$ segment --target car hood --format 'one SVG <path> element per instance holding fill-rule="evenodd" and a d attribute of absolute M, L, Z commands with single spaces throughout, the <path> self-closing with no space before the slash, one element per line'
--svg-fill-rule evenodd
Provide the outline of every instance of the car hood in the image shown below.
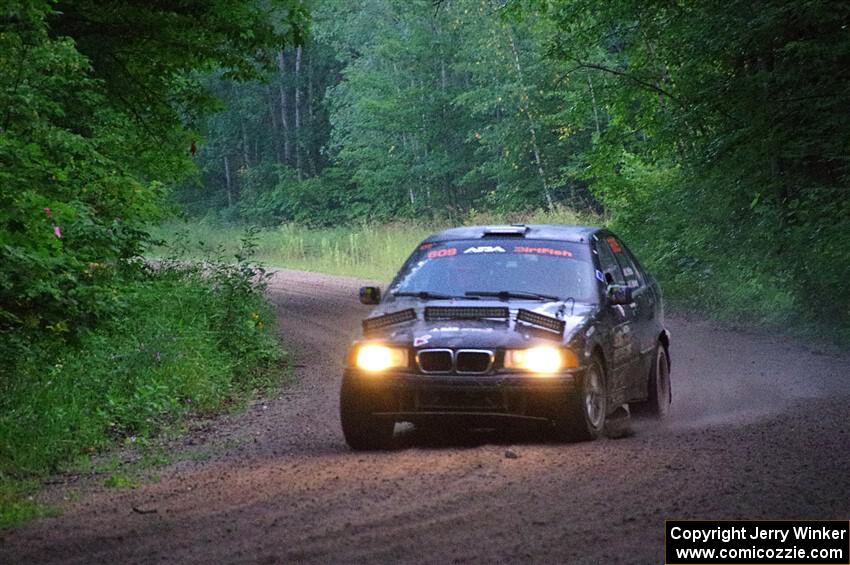
<path fill-rule="evenodd" d="M 576 303 L 574 309 L 571 301 L 565 304 L 560 302 L 477 300 L 445 300 L 425 301 L 414 299 L 398 299 L 378 306 L 371 312 L 370 318 L 410 309 L 416 311 L 416 319 L 396 324 L 368 333 L 366 339 L 377 339 L 391 343 L 419 348 L 485 348 L 490 349 L 524 347 L 540 344 L 566 343 L 578 331 L 585 327 L 592 317 L 596 309 L 595 305 Z M 509 320 L 479 319 L 450 319 L 424 320 L 425 307 L 496 307 L 509 309 Z M 515 323 L 518 309 L 523 309 L 566 322 L 563 337 L 558 334 Z"/>

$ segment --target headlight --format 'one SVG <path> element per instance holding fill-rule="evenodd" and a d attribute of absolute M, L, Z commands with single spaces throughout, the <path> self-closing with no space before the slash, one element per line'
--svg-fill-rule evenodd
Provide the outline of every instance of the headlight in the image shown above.
<path fill-rule="evenodd" d="M 575 355 L 571 350 L 545 346 L 526 349 L 506 350 L 504 365 L 506 369 L 517 369 L 537 373 L 554 373 L 565 368 L 574 368 L 578 366 L 578 361 Z"/>
<path fill-rule="evenodd" d="M 392 368 L 404 367 L 408 367 L 408 353 L 406 349 L 402 348 L 389 347 L 381 345 L 370 344 L 360 347 L 357 352 L 355 362 L 357 367 L 366 371 L 377 372 Z"/>

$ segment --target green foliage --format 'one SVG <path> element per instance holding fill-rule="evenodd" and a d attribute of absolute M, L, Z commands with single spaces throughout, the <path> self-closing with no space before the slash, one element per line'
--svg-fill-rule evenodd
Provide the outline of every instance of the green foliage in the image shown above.
<path fill-rule="evenodd" d="M 141 484 L 136 480 L 121 474 L 116 473 L 109 476 L 103 481 L 103 485 L 108 488 L 123 489 L 136 489 Z"/>
<path fill-rule="evenodd" d="M 558 120 L 563 103 L 558 81 L 560 64 L 542 57 L 551 28 L 526 22 L 511 22 L 499 17 L 499 9 L 489 1 L 467 0 L 435 6 L 430 0 L 407 2 L 369 0 L 354 6 L 329 0 L 314 2 L 313 39 L 304 46 L 300 74 L 293 70 L 297 52 L 283 51 L 284 68 L 266 75 L 267 84 L 251 83 L 236 87 L 208 78 L 230 108 L 208 122 L 209 134 L 198 155 L 205 193 L 186 185 L 176 191 L 177 202 L 190 213 L 234 221 L 265 223 L 295 222 L 315 226 L 427 217 L 462 219 L 467 210 L 488 208 L 501 212 L 562 203 L 593 204 L 583 180 L 563 174 L 590 136 L 585 124 L 565 126 Z"/>
<path fill-rule="evenodd" d="M 308 14 L 303 0 L 274 0 L 264 3 L 247 0 L 217 2 L 206 0 L 112 3 L 106 11 L 102 2 L 94 0 L 68 0 L 57 2 L 46 21 L 51 37 L 72 37 L 76 50 L 90 62 L 91 75 L 99 84 L 105 100 L 116 113 L 121 113 L 141 137 L 134 140 L 126 127 L 117 132 L 116 143 L 131 143 L 132 152 L 120 147 L 135 172 L 163 180 L 187 170 L 189 142 L 198 135 L 192 131 L 208 110 L 218 105 L 213 95 L 196 78 L 199 72 L 217 72 L 230 79 L 246 80 L 258 78 L 273 65 L 267 50 L 297 43 L 305 39 Z"/>
<path fill-rule="evenodd" d="M 332 143 L 338 163 L 349 169 L 354 187 L 371 205 L 367 218 L 417 217 L 422 215 L 463 217 L 465 210 L 485 207 L 501 211 L 553 205 L 556 200 L 570 198 L 581 192 L 581 184 L 563 180 L 554 157 L 575 151 L 575 139 L 549 123 L 548 117 L 562 103 L 556 89 L 557 65 L 540 56 L 548 31 L 525 22 L 510 22 L 498 17 L 498 10 L 491 2 L 473 1 L 445 3 L 436 9 L 430 1 L 399 3 L 373 0 L 356 12 L 341 11 L 347 27 L 326 31 L 322 11 L 317 11 L 317 34 L 327 33 L 345 59 L 344 80 L 332 90 Z"/>
<path fill-rule="evenodd" d="M 268 369 L 278 364 L 278 345 L 269 331 L 270 315 L 262 296 L 262 279 L 241 258 L 235 267 L 218 262 L 207 272 L 172 264 L 154 271 L 140 258 L 150 242 L 145 226 L 164 217 L 165 186 L 183 180 L 194 168 L 189 152 L 202 116 L 216 104 L 198 75 L 215 70 L 222 76 L 244 79 L 260 77 L 273 65 L 266 53 L 305 38 L 307 12 L 301 0 L 215 2 L 203 0 L 103 4 L 87 0 L 18 0 L 0 7 L 0 358 L 0 483 L 49 472 L 81 453 L 106 447 L 117 438 L 149 436 L 190 409 L 212 410 L 256 386 L 266 386 Z M 33 504 L 2 495 L 0 515 L 3 525 L 41 511 Z"/>
<path fill-rule="evenodd" d="M 163 183 L 182 179 L 192 167 L 188 152 L 194 119 L 208 107 L 206 94 L 192 78 L 193 73 L 219 68 L 229 76 L 255 76 L 265 62 L 264 51 L 302 38 L 307 13 L 299 0 L 273 2 L 278 17 L 273 19 L 268 7 L 250 1 L 222 3 L 199 1 L 173 3 L 116 5 L 105 11 L 100 3 L 81 0 L 54 3 L 34 0 L 7 4 L 0 13 L 0 287 L 0 354 L 8 361 L 5 370 L 15 376 L 33 341 L 49 349 L 82 339 L 83 333 L 115 318 L 121 304 L 121 285 L 140 271 L 134 261 L 146 244 L 145 224 L 162 218 Z"/>
<path fill-rule="evenodd" d="M 31 520 L 38 518 L 56 516 L 60 514 L 60 509 L 37 502 L 29 493 L 36 486 L 30 482 L 13 482 L 0 480 L 0 531 L 7 528 L 12 528 Z"/>
<path fill-rule="evenodd" d="M 834 291 L 844 282 L 850 239 L 850 209 L 845 195 L 850 175 L 846 136 L 850 123 L 846 111 L 847 76 L 841 71 L 850 61 L 850 41 L 845 30 L 850 9 L 827 2 L 777 2 L 767 5 L 740 2 L 686 6 L 625 0 L 598 5 L 581 1 L 514 4 L 517 14 L 546 19 L 560 31 L 550 42 L 551 55 L 572 65 L 568 77 L 589 73 L 598 79 L 596 96 L 606 108 L 607 124 L 585 155 L 587 165 L 581 174 L 608 209 L 614 225 L 637 243 L 670 290 L 690 302 L 731 315 L 771 323 L 814 322 L 845 326 L 850 316 L 850 299 Z"/>
<path fill-rule="evenodd" d="M 255 186 L 265 191 L 285 182 L 289 184 L 323 175 L 330 158 L 326 148 L 330 127 L 325 93 L 329 85 L 336 80 L 339 64 L 326 44 L 311 39 L 304 46 L 264 52 L 264 58 L 277 62 L 274 70 L 264 69 L 255 80 L 234 84 L 221 72 L 212 73 L 200 80 L 222 101 L 223 108 L 203 124 L 203 141 L 198 144 L 197 162 L 200 170 L 198 177 L 182 184 L 175 192 L 175 201 L 187 211 L 201 215 L 214 209 L 220 219 L 231 220 L 243 218 L 255 221 L 258 213 L 265 219 L 265 214 L 284 214 L 273 210 L 254 210 Z"/>
<path fill-rule="evenodd" d="M 0 32 L 0 105 L 4 108 L 0 132 L 0 333 L 11 335 L 11 343 L 0 343 L 0 352 L 13 360 L 17 357 L 6 349 L 25 347 L 26 338 L 17 332 L 24 331 L 61 337 L 80 322 L 88 323 L 106 316 L 113 304 L 95 297 L 116 273 L 118 259 L 137 254 L 144 241 L 139 230 L 140 222 L 156 219 L 155 202 L 159 189 L 155 183 L 142 184 L 122 166 L 117 167 L 107 142 L 124 123 L 104 106 L 105 100 L 96 81 L 89 76 L 90 66 L 68 38 L 50 38 L 43 19 L 47 14 L 46 4 L 41 10 L 19 14 L 32 19 L 19 21 L 16 30 Z M 84 127 L 76 127 L 79 119 L 91 119 Z"/>
<path fill-rule="evenodd" d="M 210 411 L 258 388 L 268 388 L 278 376 L 281 358 L 277 341 L 270 330 L 274 327 L 272 314 L 262 295 L 264 275 L 246 262 L 253 245 L 249 239 L 236 263 L 208 262 L 204 270 L 169 262 L 140 280 L 127 281 L 120 296 L 119 313 L 97 330 L 82 333 L 75 347 L 59 346 L 53 343 L 38 343 L 27 349 L 18 374 L 3 380 L 3 393 L 0 399 L 0 476 L 23 477 L 48 472 L 79 454 L 102 449 L 121 437 L 135 440 L 152 435 L 188 411 Z"/>
<path fill-rule="evenodd" d="M 357 214 L 358 204 L 361 209 L 369 206 L 365 203 L 360 203 L 352 197 L 343 171 L 335 167 L 326 168 L 320 175 L 299 179 L 296 171 L 286 166 L 267 163 L 251 169 L 246 173 L 238 209 L 240 219 L 259 225 L 272 225 L 284 222 L 292 222 L 311 227 L 336 225 L 350 221 Z"/>

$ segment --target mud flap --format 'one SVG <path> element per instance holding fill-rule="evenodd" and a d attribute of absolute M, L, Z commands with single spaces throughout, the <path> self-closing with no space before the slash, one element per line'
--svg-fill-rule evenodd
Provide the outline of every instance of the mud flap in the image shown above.
<path fill-rule="evenodd" d="M 611 439 L 617 439 L 627 437 L 632 435 L 631 424 L 631 416 L 628 404 L 622 404 L 611 414 L 606 418 L 604 434 Z"/>

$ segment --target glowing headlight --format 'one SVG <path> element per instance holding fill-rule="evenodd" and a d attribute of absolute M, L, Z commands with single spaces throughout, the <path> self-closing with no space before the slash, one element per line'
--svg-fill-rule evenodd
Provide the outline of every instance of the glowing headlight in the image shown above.
<path fill-rule="evenodd" d="M 360 347 L 356 356 L 356 366 L 361 369 L 375 372 L 393 368 L 408 366 L 408 353 L 406 349 L 389 347 L 381 345 L 372 344 Z"/>
<path fill-rule="evenodd" d="M 504 366 L 509 369 L 519 369 L 536 373 L 553 373 L 566 368 L 573 368 L 578 366 L 577 358 L 571 350 L 543 346 L 520 350 L 506 350 Z"/>

